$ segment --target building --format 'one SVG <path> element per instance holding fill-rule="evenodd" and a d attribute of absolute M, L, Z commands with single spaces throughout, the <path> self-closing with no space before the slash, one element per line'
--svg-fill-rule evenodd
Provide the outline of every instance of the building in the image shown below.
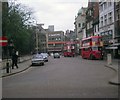
<path fill-rule="evenodd" d="M 71 30 L 67 30 L 65 34 L 65 41 L 72 41 L 70 40 L 75 41 L 76 40 L 76 36 L 75 32 Z"/>
<path fill-rule="evenodd" d="M 80 42 L 82 39 L 83 38 L 87 37 L 86 36 L 85 26 L 86 22 L 86 12 L 87 8 L 86 7 L 82 7 L 81 10 L 80 8 L 77 14 L 77 17 L 75 17 L 75 23 L 74 21 L 75 29 L 76 39 L 74 40 L 78 43 L 75 45 L 75 49 L 76 51 L 75 52 L 77 53 L 75 54 L 80 54 Z"/>
<path fill-rule="evenodd" d="M 48 42 L 48 53 L 62 52 L 63 51 L 64 39 L 64 32 L 62 31 L 56 31 L 52 32 L 48 32 L 47 34 Z"/>
<path fill-rule="evenodd" d="M 47 40 L 46 36 L 47 32 L 42 26 L 44 24 L 37 24 L 37 26 L 34 26 L 35 33 L 33 39 L 34 37 L 35 47 L 35 51 L 33 52 L 47 52 Z"/>
<path fill-rule="evenodd" d="M 115 25 L 114 23 L 115 27 L 115 36 L 114 40 L 115 38 L 115 43 L 113 44 L 114 46 L 115 48 L 116 46 L 115 51 L 115 58 L 119 58 L 120 60 L 120 0 L 119 2 L 115 2 Z"/>
<path fill-rule="evenodd" d="M 94 10 L 93 15 L 93 22 L 94 34 L 95 36 L 99 35 L 99 2 L 94 2 L 94 3 L 93 7 L 94 5 L 93 12 Z"/>
<path fill-rule="evenodd" d="M 54 32 L 54 25 L 49 25 L 48 28 L 49 31 Z"/>
<path fill-rule="evenodd" d="M 88 7 L 86 13 L 86 37 L 94 36 L 94 29 L 93 25 L 94 11 L 94 3 L 96 2 L 90 2 L 90 0 L 89 0 L 88 5 Z"/>
<path fill-rule="evenodd" d="M 104 2 L 104 0 L 101 0 L 99 3 L 99 22 L 100 20 L 99 26 L 99 30 L 100 34 L 103 38 L 104 46 L 105 49 L 110 49 L 109 46 L 114 43 L 115 34 L 113 33 L 115 33 L 114 26 L 114 2 L 110 1 L 112 2 Z M 114 55 L 114 51 L 112 50 L 108 51 L 112 53 L 112 55 Z"/>
<path fill-rule="evenodd" d="M 79 10 L 77 14 L 77 17 L 75 17 L 75 23 L 74 21 L 75 28 L 76 38 L 79 38 L 80 41 L 83 37 L 83 32 L 82 28 L 85 26 L 86 12 L 87 8 L 83 7 L 80 9 Z"/>

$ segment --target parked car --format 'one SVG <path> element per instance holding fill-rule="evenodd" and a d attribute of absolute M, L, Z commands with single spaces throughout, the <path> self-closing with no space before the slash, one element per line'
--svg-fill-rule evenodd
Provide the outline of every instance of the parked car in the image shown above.
<path fill-rule="evenodd" d="M 33 55 L 33 57 L 31 63 L 32 61 L 32 65 L 44 65 L 44 59 L 42 55 L 40 54 L 37 54 Z"/>
<path fill-rule="evenodd" d="M 54 53 L 54 58 L 60 58 L 60 54 L 58 53 Z"/>
<path fill-rule="evenodd" d="M 43 57 L 45 62 L 48 62 L 48 54 L 46 53 L 41 53 L 41 54 Z"/>

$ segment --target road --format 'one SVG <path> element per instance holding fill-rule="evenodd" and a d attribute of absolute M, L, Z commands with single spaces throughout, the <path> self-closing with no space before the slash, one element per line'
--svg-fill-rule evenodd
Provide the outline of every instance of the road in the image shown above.
<path fill-rule="evenodd" d="M 104 66 L 106 62 L 101 60 L 91 60 L 83 59 L 80 57 L 62 57 L 59 59 L 55 59 L 51 57 L 49 57 L 49 62 L 46 62 L 44 66 L 34 66 L 30 68 L 24 72 L 16 75 L 4 78 L 3 79 L 3 97 L 8 98 L 117 98 L 118 96 L 118 86 L 109 84 L 108 81 L 115 75 L 114 71 Z"/>

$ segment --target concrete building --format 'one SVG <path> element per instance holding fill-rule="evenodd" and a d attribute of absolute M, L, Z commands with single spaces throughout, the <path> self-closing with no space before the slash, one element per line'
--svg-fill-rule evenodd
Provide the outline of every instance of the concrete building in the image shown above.
<path fill-rule="evenodd" d="M 42 26 L 44 24 L 37 24 L 37 26 L 34 26 L 35 34 L 34 35 L 35 47 L 35 51 L 33 52 L 47 52 L 47 40 L 46 36 L 47 32 Z"/>
<path fill-rule="evenodd" d="M 76 36 L 75 32 L 71 30 L 67 30 L 65 34 L 65 41 L 72 41 L 70 40 L 75 41 L 76 40 Z"/>
<path fill-rule="evenodd" d="M 110 43 L 112 42 L 113 44 L 113 38 L 115 37 L 114 30 L 114 2 L 104 2 L 101 0 L 100 4 L 99 2 L 99 8 L 100 6 L 99 11 L 99 13 L 100 17 L 99 15 L 100 27 L 99 26 L 100 35 L 101 35 L 106 38 L 104 39 L 103 39 L 105 43 L 109 44 Z"/>
<path fill-rule="evenodd" d="M 47 34 L 48 42 L 48 51 L 49 53 L 62 52 L 64 43 L 64 32 L 62 31 L 56 31 L 52 32 L 48 32 Z"/>
<path fill-rule="evenodd" d="M 99 2 L 98 1 L 94 2 L 92 2 L 89 0 L 88 5 L 88 7 L 86 13 L 86 37 L 94 36 L 99 34 Z"/>
<path fill-rule="evenodd" d="M 54 25 L 49 25 L 48 28 L 49 31 L 54 32 Z"/>
<path fill-rule="evenodd" d="M 86 36 L 85 26 L 86 22 L 86 12 L 87 8 L 85 7 L 83 7 L 80 9 L 79 10 L 76 17 L 75 18 L 75 23 L 74 21 L 75 29 L 76 39 L 75 40 L 77 43 L 75 47 L 76 51 L 76 54 L 80 54 L 80 42 L 82 39 L 83 38 L 87 37 Z"/>
<path fill-rule="evenodd" d="M 90 0 L 89 0 L 88 5 L 88 7 L 86 13 L 86 37 L 94 36 L 94 32 L 93 21 L 94 15 L 93 17 L 94 13 L 94 3 L 96 2 L 90 2 Z"/>
<path fill-rule="evenodd" d="M 94 3 L 93 7 L 94 5 L 93 12 L 94 10 L 93 15 L 93 21 L 94 33 L 95 36 L 99 35 L 99 2 L 94 2 Z"/>
<path fill-rule="evenodd" d="M 77 14 L 77 17 L 75 17 L 75 23 L 74 21 L 75 28 L 76 38 L 79 38 L 80 41 L 83 37 L 83 32 L 82 28 L 85 26 L 86 12 L 87 8 L 83 7 L 80 9 L 79 10 Z"/>
<path fill-rule="evenodd" d="M 115 25 L 114 23 L 115 27 L 115 36 L 114 40 L 115 38 L 115 43 L 113 44 L 114 46 L 115 48 L 116 46 L 115 51 L 115 57 L 120 59 L 120 0 L 119 2 L 115 2 Z"/>
<path fill-rule="evenodd" d="M 109 46 L 114 43 L 115 34 L 113 33 L 115 33 L 114 26 L 114 2 L 113 1 L 109 2 L 104 2 L 104 0 L 101 0 L 99 3 L 99 22 L 100 20 L 99 26 L 99 30 L 100 34 L 103 38 L 104 46 L 105 49 L 109 49 Z M 112 50 L 111 53 L 114 53 Z"/>

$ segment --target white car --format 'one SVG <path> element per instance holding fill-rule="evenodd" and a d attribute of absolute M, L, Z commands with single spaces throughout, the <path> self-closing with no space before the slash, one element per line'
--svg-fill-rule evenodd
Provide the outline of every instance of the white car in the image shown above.
<path fill-rule="evenodd" d="M 41 54 L 43 57 L 45 62 L 48 62 L 48 54 L 46 53 L 41 53 Z"/>
<path fill-rule="evenodd" d="M 42 55 L 40 54 L 37 54 L 33 55 L 33 57 L 31 63 L 32 61 L 32 65 L 44 65 L 44 59 Z"/>
<path fill-rule="evenodd" d="M 60 58 L 60 54 L 59 53 L 55 53 L 54 56 L 54 58 Z"/>

